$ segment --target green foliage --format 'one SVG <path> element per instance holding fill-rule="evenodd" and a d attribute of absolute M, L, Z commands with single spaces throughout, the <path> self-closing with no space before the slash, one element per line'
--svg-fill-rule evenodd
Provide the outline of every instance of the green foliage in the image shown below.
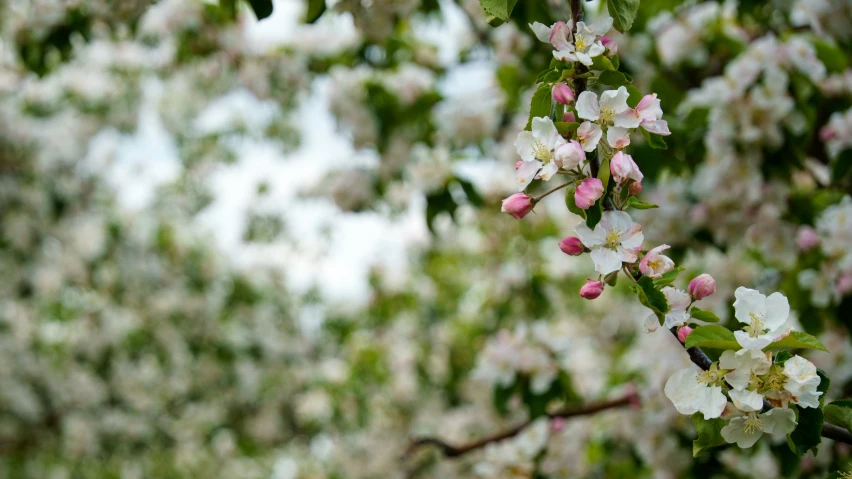
<path fill-rule="evenodd" d="M 566 207 L 573 213 L 581 217 L 585 220 L 586 218 L 586 211 L 578 207 L 575 202 L 575 188 L 571 187 L 566 187 L 565 198 Z"/>
<path fill-rule="evenodd" d="M 665 322 L 665 314 L 668 310 L 668 306 L 666 298 L 657 288 L 651 278 L 644 276 L 637 281 L 633 289 L 638 298 L 640 303 L 652 310 L 657 317 L 661 325 Z"/>
<path fill-rule="evenodd" d="M 607 8 L 611 17 L 613 18 L 613 26 L 619 31 L 623 33 L 630 30 L 634 22 L 639 6 L 640 0 L 607 0 Z"/>
<path fill-rule="evenodd" d="M 560 134 L 565 135 L 569 134 L 577 130 L 580 124 L 576 122 L 554 122 L 554 124 Z"/>
<path fill-rule="evenodd" d="M 727 424 L 727 420 L 720 418 L 704 419 L 702 412 L 696 412 L 691 417 L 699 438 L 693 441 L 693 457 L 698 457 L 701 453 L 718 446 L 724 445 L 726 442 L 721 433 L 722 428 Z"/>
<path fill-rule="evenodd" d="M 793 452 L 800 456 L 805 454 L 809 449 L 814 449 L 814 454 L 821 441 L 821 434 L 824 421 L 824 415 L 822 410 L 818 408 L 802 408 L 798 406 L 793 406 L 797 411 L 797 426 L 788 436 L 788 444 Z"/>
<path fill-rule="evenodd" d="M 696 347 L 714 349 L 735 350 L 739 350 L 740 347 L 735 338 L 733 332 L 724 326 L 716 325 L 697 326 L 688 336 L 685 343 L 686 348 Z"/>
<path fill-rule="evenodd" d="M 832 402 L 824 407 L 824 413 L 826 421 L 844 428 L 848 430 L 852 430 L 852 399 L 840 399 Z"/>
<path fill-rule="evenodd" d="M 305 17 L 305 22 L 310 24 L 316 22 L 320 18 L 327 8 L 325 0 L 306 0 L 308 4 Z M 261 0 L 249 0 L 254 3 Z M 258 18 L 263 18 L 259 15 L 258 13 Z"/>
<path fill-rule="evenodd" d="M 636 209 L 643 210 L 658 208 L 659 206 L 655 204 L 643 202 L 636 197 L 631 195 L 627 201 L 627 207 Z"/>
<path fill-rule="evenodd" d="M 508 20 L 518 0 L 480 0 L 480 5 L 486 14 L 488 23 L 493 26 L 498 26 Z"/>
<path fill-rule="evenodd" d="M 679 266 L 664 274 L 659 278 L 653 280 L 655 288 L 660 289 L 664 287 L 669 286 L 676 280 L 680 272 L 684 270 L 683 266 Z"/>
<path fill-rule="evenodd" d="M 792 357 L 792 354 L 787 351 L 782 350 L 776 353 L 773 361 L 775 364 L 782 365 L 789 359 Z"/>
<path fill-rule="evenodd" d="M 716 314 L 711 311 L 705 310 L 700 309 L 694 306 L 690 311 L 690 315 L 697 320 L 708 322 L 719 322 L 720 318 Z"/>
<path fill-rule="evenodd" d="M 796 331 L 792 331 L 789 335 L 780 341 L 771 344 L 764 350 L 785 349 L 814 349 L 826 352 L 828 351 L 818 338 L 803 332 Z"/>
<path fill-rule="evenodd" d="M 833 161 L 831 168 L 831 177 L 833 182 L 838 183 L 842 182 L 844 179 L 852 174 L 852 149 L 846 149 L 839 154 Z"/>
<path fill-rule="evenodd" d="M 620 86 L 626 86 L 632 84 L 632 78 L 625 73 L 618 71 L 603 71 L 598 78 L 598 83 L 609 85 L 617 89 Z"/>
<path fill-rule="evenodd" d="M 639 129 L 645 138 L 651 148 L 656 149 L 660 149 L 664 150 L 669 149 L 665 141 L 661 135 L 652 134 L 643 128 L 639 128 Z"/>
<path fill-rule="evenodd" d="M 598 55 L 600 56 L 593 57 L 593 63 L 590 68 L 593 70 L 606 71 L 610 71 L 614 72 L 618 69 L 612 62 L 609 58 L 603 55 Z"/>
<path fill-rule="evenodd" d="M 600 221 L 602 217 L 602 204 L 601 206 L 602 199 L 598 199 L 595 204 L 589 207 L 586 211 L 585 218 L 586 216 L 586 224 L 590 229 L 594 229 L 595 227 Z"/>
<path fill-rule="evenodd" d="M 551 85 L 542 82 L 537 88 L 531 100 L 530 107 L 530 112 L 527 124 L 525 128 L 527 131 L 531 130 L 532 122 L 533 118 L 540 117 L 550 117 L 552 98 Z"/>

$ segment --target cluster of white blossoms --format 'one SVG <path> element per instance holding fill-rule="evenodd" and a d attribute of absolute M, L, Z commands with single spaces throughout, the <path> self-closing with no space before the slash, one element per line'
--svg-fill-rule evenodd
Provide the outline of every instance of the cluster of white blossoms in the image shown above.
<path fill-rule="evenodd" d="M 606 16 L 593 24 L 587 26 L 583 21 L 578 22 L 575 31 L 572 19 L 567 22 L 560 21 L 549 27 L 536 21 L 530 26 L 536 36 L 540 41 L 552 44 L 554 48 L 553 57 L 558 60 L 573 62 L 579 62 L 590 67 L 594 62 L 593 58 L 608 52 L 610 56 L 617 51 L 615 44 L 610 38 L 605 36 L 613 26 L 613 18 Z"/>
<path fill-rule="evenodd" d="M 676 372 L 665 384 L 665 393 L 680 413 L 690 415 L 700 412 L 706 420 L 721 417 L 731 420 L 721 430 L 722 438 L 743 448 L 751 447 L 765 433 L 784 436 L 796 427 L 796 413 L 789 407 L 791 403 L 803 408 L 818 408 L 821 392 L 816 389 L 821 381 L 815 366 L 806 359 L 797 355 L 780 360 L 762 349 L 791 333 L 786 327 L 790 311 L 787 298 L 778 292 L 767 297 L 755 290 L 739 287 L 735 293 L 736 299 L 734 306 L 736 319 L 746 326 L 733 334 L 742 349 L 725 351 L 706 371 L 694 365 Z"/>
<path fill-rule="evenodd" d="M 812 291 L 812 303 L 819 307 L 826 307 L 839 301 L 845 296 L 852 293 L 852 251 L 848 248 L 852 241 L 852 197 L 845 195 L 841 202 L 825 209 L 817 219 L 815 229 L 805 226 L 799 229 L 797 237 L 798 246 L 806 252 L 818 246 L 822 257 L 818 270 L 809 268 L 801 271 L 798 276 L 799 286 Z"/>
<path fill-rule="evenodd" d="M 828 122 L 820 131 L 820 137 L 825 142 L 827 152 L 832 159 L 845 150 L 852 148 L 852 109 L 849 109 L 844 112 L 836 112 L 831 115 Z"/>

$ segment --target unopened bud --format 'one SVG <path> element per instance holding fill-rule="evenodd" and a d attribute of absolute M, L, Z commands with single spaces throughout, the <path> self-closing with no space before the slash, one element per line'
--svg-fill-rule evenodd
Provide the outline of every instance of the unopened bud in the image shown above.
<path fill-rule="evenodd" d="M 575 193 L 575 203 L 577 207 L 585 210 L 592 206 L 603 194 L 604 190 L 602 182 L 597 178 L 586 178 L 577 187 Z"/>
<path fill-rule="evenodd" d="M 677 330 L 677 336 L 679 341 L 683 344 L 685 344 L 687 338 L 690 333 L 692 332 L 693 328 L 684 325 Z"/>
<path fill-rule="evenodd" d="M 705 273 L 698 276 L 690 281 L 688 288 L 690 294 L 694 300 L 700 300 L 716 292 L 716 282 L 710 275 Z"/>
<path fill-rule="evenodd" d="M 569 255 L 576 256 L 580 255 L 585 251 L 585 247 L 579 238 L 575 237 L 567 237 L 560 241 L 558 245 L 561 251 Z"/>
<path fill-rule="evenodd" d="M 521 219 L 531 211 L 534 205 L 533 198 L 523 193 L 516 193 L 503 200 L 501 211 L 509 214 L 516 219 Z"/>
<path fill-rule="evenodd" d="M 580 288 L 580 296 L 584 298 L 589 300 L 598 298 L 601 294 L 603 289 L 603 283 L 599 281 L 590 280 Z"/>
<path fill-rule="evenodd" d="M 573 104 L 575 99 L 574 94 L 570 87 L 565 83 L 560 82 L 555 84 L 552 89 L 552 95 L 554 100 L 558 102 L 566 105 Z"/>

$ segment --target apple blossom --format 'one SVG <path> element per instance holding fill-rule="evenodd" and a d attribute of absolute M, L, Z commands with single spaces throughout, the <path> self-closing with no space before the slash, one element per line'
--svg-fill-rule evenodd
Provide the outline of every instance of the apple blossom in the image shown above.
<path fill-rule="evenodd" d="M 575 99 L 574 94 L 570 87 L 566 83 L 562 82 L 558 82 L 553 85 L 552 90 L 552 96 L 553 100 L 566 105 L 569 105 L 573 103 Z"/>
<path fill-rule="evenodd" d="M 628 187 L 628 190 L 629 194 L 636 196 L 642 192 L 643 188 L 642 184 L 640 183 L 635 182 L 631 182 Z"/>
<path fill-rule="evenodd" d="M 784 362 L 784 368 L 783 373 L 787 380 L 784 384 L 784 388 L 792 394 L 794 400 L 799 406 L 809 408 L 815 408 L 819 407 L 819 396 L 823 394 L 817 388 L 821 381 L 815 365 L 806 359 L 796 355 Z"/>
<path fill-rule="evenodd" d="M 623 262 L 631 263 L 635 262 L 644 239 L 641 225 L 632 221 L 629 215 L 622 211 L 604 211 L 600 221 L 592 231 L 584 222 L 579 224 L 575 229 L 578 236 L 586 247 L 591 249 L 591 257 L 595 265 L 595 270 L 601 274 L 608 274 L 621 268 Z"/>
<path fill-rule="evenodd" d="M 768 373 L 772 364 L 768 354 L 758 350 L 743 349 L 738 351 L 727 350 L 720 356 L 719 363 L 720 368 L 732 371 L 725 375 L 725 380 L 734 388 L 728 393 L 736 407 L 744 412 L 759 411 L 763 406 L 763 395 L 756 390 L 765 384 L 757 377 Z"/>
<path fill-rule="evenodd" d="M 588 280 L 581 288 L 579 293 L 581 297 L 589 300 L 598 298 L 601 294 L 603 290 L 603 283 L 600 281 Z"/>
<path fill-rule="evenodd" d="M 794 430 L 797 423 L 795 412 L 787 408 L 774 408 L 765 413 L 749 412 L 744 416 L 733 418 L 721 431 L 722 436 L 728 443 L 735 443 L 741 448 L 750 448 L 765 433 L 781 436 L 785 436 Z"/>
<path fill-rule="evenodd" d="M 630 143 L 628 130 L 640 126 L 641 118 L 637 111 L 628 107 L 627 102 L 629 95 L 625 87 L 621 86 L 616 90 L 607 90 L 602 93 L 599 100 L 595 93 L 588 91 L 582 92 L 577 99 L 576 105 L 578 116 L 582 119 L 593 122 L 587 129 L 593 131 L 602 131 L 602 127 L 607 127 L 607 141 L 612 148 L 622 148 Z"/>
<path fill-rule="evenodd" d="M 520 132 L 514 144 L 519 154 L 525 163 L 516 170 L 516 175 L 519 185 L 519 191 L 523 191 L 537 176 L 546 181 L 550 179 L 558 170 L 560 166 L 554 159 L 554 150 L 567 142 L 561 137 L 552 121 L 549 117 L 537 117 L 532 120 L 531 131 L 524 131 Z"/>
<path fill-rule="evenodd" d="M 585 210 L 592 206 L 604 193 L 604 188 L 600 179 L 596 178 L 585 178 L 577 187 L 575 193 L 575 203 L 577 207 Z"/>
<path fill-rule="evenodd" d="M 819 237 L 816 231 L 812 228 L 808 226 L 802 226 L 797 232 L 796 239 L 796 243 L 800 250 L 805 251 L 811 250 L 819 244 Z"/>
<path fill-rule="evenodd" d="M 786 297 L 777 292 L 767 297 L 755 290 L 739 286 L 735 292 L 736 301 L 734 302 L 735 316 L 740 322 L 747 325 L 743 330 L 734 332 L 737 341 L 743 348 L 748 349 L 760 350 L 769 345 L 782 335 L 789 315 L 790 308 Z"/>
<path fill-rule="evenodd" d="M 691 299 L 687 293 L 683 291 L 670 286 L 663 287 L 661 291 L 666 298 L 668 309 L 665 315 L 664 327 L 669 330 L 670 328 L 684 325 L 688 320 L 690 316 L 687 309 L 691 303 Z"/>
<path fill-rule="evenodd" d="M 561 251 L 568 255 L 577 256 L 582 254 L 586 250 L 579 238 L 575 237 L 567 237 L 560 241 L 558 245 Z"/>
<path fill-rule="evenodd" d="M 593 62 L 592 58 L 603 54 L 606 49 L 601 42 L 601 37 L 611 29 L 613 21 L 611 17 L 605 17 L 592 25 L 587 25 L 583 22 L 578 22 L 575 34 L 571 30 L 571 24 L 562 23 L 554 25 L 550 38 L 551 42 L 556 49 L 553 53 L 554 59 L 566 61 L 579 61 L 587 66 L 591 66 Z"/>
<path fill-rule="evenodd" d="M 582 164 L 586 160 L 585 152 L 581 144 L 575 140 L 570 140 L 570 141 L 558 147 L 554 153 L 555 161 L 562 164 L 562 169 L 571 170 Z"/>
<path fill-rule="evenodd" d="M 632 156 L 621 151 L 617 151 L 610 161 L 610 169 L 612 176 L 616 181 L 617 183 L 621 184 L 630 179 L 634 180 L 637 184 L 643 182 L 644 176 L 638 166 L 634 161 Z"/>
<path fill-rule="evenodd" d="M 503 200 L 502 204 L 501 211 L 509 214 L 516 219 L 521 219 L 531 211 L 534 205 L 534 201 L 533 198 L 523 193 L 516 193 Z"/>
<path fill-rule="evenodd" d="M 690 294 L 695 301 L 700 300 L 715 293 L 716 289 L 716 281 L 709 274 L 705 273 L 692 279 L 689 284 L 688 289 Z"/>
<path fill-rule="evenodd" d="M 671 247 L 668 245 L 661 245 L 649 251 L 641 260 L 639 266 L 640 271 L 642 274 L 651 278 L 659 278 L 664 274 L 674 269 L 674 262 L 668 257 L 660 253 L 663 251 Z"/>
<path fill-rule="evenodd" d="M 666 121 L 661 119 L 663 114 L 657 94 L 655 93 L 644 96 L 637 105 L 635 110 L 639 115 L 641 119 L 640 126 L 650 133 L 666 136 L 671 134 Z"/>
<path fill-rule="evenodd" d="M 595 150 L 603 134 L 602 129 L 597 125 L 588 121 L 584 121 L 579 127 L 577 131 L 578 140 L 579 140 L 585 152 L 590 152 Z"/>
<path fill-rule="evenodd" d="M 608 51 L 609 56 L 617 54 L 618 50 L 616 42 L 608 36 L 604 35 L 601 39 L 601 43 Z"/>
<path fill-rule="evenodd" d="M 667 381 L 664 388 L 665 394 L 680 414 L 690 415 L 700 411 L 706 420 L 720 417 L 726 406 L 727 400 L 722 391 L 723 378 L 724 370 L 717 370 L 715 362 L 710 370 L 704 371 L 694 364 L 686 368 L 676 371 Z"/>
<path fill-rule="evenodd" d="M 685 344 L 686 340 L 691 332 L 693 331 L 693 328 L 685 325 L 678 328 L 677 333 L 678 340 L 683 344 Z"/>

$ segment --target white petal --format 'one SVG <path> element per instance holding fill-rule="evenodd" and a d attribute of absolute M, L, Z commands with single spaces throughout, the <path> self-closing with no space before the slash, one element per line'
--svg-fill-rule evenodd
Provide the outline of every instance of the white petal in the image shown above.
<path fill-rule="evenodd" d="M 627 129 L 618 127 L 610 127 L 607 131 L 607 143 L 613 148 L 620 149 L 625 147 L 630 144 L 630 137 Z"/>
<path fill-rule="evenodd" d="M 550 117 L 536 117 L 532 119 L 531 129 L 534 138 L 549 146 L 556 140 L 553 138 L 559 136 L 558 131 Z"/>
<path fill-rule="evenodd" d="M 692 301 L 690 295 L 686 292 L 670 286 L 662 288 L 661 292 L 663 293 L 666 298 L 668 304 L 671 311 L 685 312 L 687 308 Z"/>
<path fill-rule="evenodd" d="M 600 105 L 607 105 L 612 108 L 615 114 L 619 114 L 628 109 L 627 101 L 629 94 L 624 86 L 620 86 L 617 90 L 609 90 L 605 91 L 601 94 Z"/>
<path fill-rule="evenodd" d="M 621 240 L 621 244 L 625 249 L 634 250 L 640 248 L 644 241 L 644 237 L 641 226 L 637 223 L 633 223 L 625 235 L 622 235 Z"/>
<path fill-rule="evenodd" d="M 578 96 L 576 103 L 577 113 L 580 118 L 593 121 L 599 119 L 600 109 L 597 96 L 595 93 L 588 91 L 584 91 Z"/>
<path fill-rule="evenodd" d="M 771 338 L 765 335 L 752 338 L 746 331 L 735 331 L 734 334 L 737 341 L 743 349 L 756 350 L 761 350 L 773 342 Z"/>
<path fill-rule="evenodd" d="M 590 152 L 595 150 L 602 136 L 602 128 L 597 124 L 586 121 L 584 121 L 577 130 L 578 138 L 585 152 Z"/>
<path fill-rule="evenodd" d="M 655 313 L 652 313 L 646 317 L 643 323 L 644 331 L 648 333 L 651 333 L 657 330 L 660 326 L 659 321 Z"/>
<path fill-rule="evenodd" d="M 618 127 L 627 128 L 634 128 L 638 127 L 641 123 L 641 119 L 637 111 L 629 107 L 614 117 L 613 122 L 614 126 Z"/>
<path fill-rule="evenodd" d="M 534 161 L 524 161 L 522 165 L 516 170 L 516 178 L 518 183 L 519 191 L 522 191 L 530 184 L 537 174 L 542 165 L 541 161 L 532 160 Z"/>
<path fill-rule="evenodd" d="M 774 408 L 767 412 L 760 415 L 763 425 L 764 432 L 775 435 L 786 435 L 793 431 L 797 423 L 795 417 L 795 412 L 788 408 Z"/>
<path fill-rule="evenodd" d="M 613 20 L 610 16 L 606 16 L 599 19 L 592 24 L 589 28 L 598 35 L 602 36 L 606 34 L 612 28 Z"/>
<path fill-rule="evenodd" d="M 737 417 L 730 420 L 728 425 L 722 428 L 721 433 L 722 437 L 729 443 L 736 443 L 741 448 L 751 448 L 763 434 L 763 432 L 759 430 L 752 430 L 750 434 L 746 432 L 745 427 L 746 417 Z"/>
<path fill-rule="evenodd" d="M 657 120 L 652 122 L 643 122 L 641 125 L 644 129 L 651 133 L 656 134 L 663 136 L 667 136 L 671 134 L 666 121 L 664 120 Z"/>
<path fill-rule="evenodd" d="M 605 52 L 605 48 L 599 41 L 591 44 L 588 48 L 587 53 L 589 57 L 595 57 L 600 55 Z"/>
<path fill-rule="evenodd" d="M 585 152 L 580 143 L 572 139 L 570 142 L 560 146 L 558 148 L 555 152 L 555 159 L 562 163 L 563 168 L 570 170 L 575 168 L 581 164 L 585 159 Z"/>
<path fill-rule="evenodd" d="M 559 169 L 557 165 L 553 162 L 550 162 L 542 168 L 539 174 L 542 180 L 549 181 L 552 177 Z"/>
<path fill-rule="evenodd" d="M 689 319 L 689 315 L 682 311 L 675 311 L 666 313 L 665 318 L 665 323 L 664 325 L 666 329 L 670 329 L 677 326 L 681 326 L 685 324 Z"/>
<path fill-rule="evenodd" d="M 605 275 L 620 269 L 622 265 L 622 259 L 619 253 L 611 249 L 604 247 L 598 247 L 591 250 L 591 257 L 595 265 L 595 270 L 599 273 Z"/>
<path fill-rule="evenodd" d="M 538 40 L 546 43 L 550 43 L 551 28 L 539 22 L 535 22 L 529 25 Z"/>
<path fill-rule="evenodd" d="M 755 391 L 750 391 L 742 389 L 734 389 L 729 391 L 729 395 L 734 405 L 743 412 L 751 412 L 760 411 L 763 406 L 763 396 Z"/>
<path fill-rule="evenodd" d="M 578 60 L 575 54 L 572 46 L 570 49 L 566 49 L 558 50 L 553 51 L 553 55 L 555 59 L 568 62 L 575 62 Z"/>
<path fill-rule="evenodd" d="M 591 248 L 602 245 L 606 242 L 606 231 L 598 225 L 593 231 L 587 226 L 585 222 L 579 222 L 575 228 L 575 232 L 585 247 Z"/>
<path fill-rule="evenodd" d="M 765 303 L 766 320 L 765 327 L 771 330 L 775 330 L 783 326 L 786 322 L 789 316 L 790 308 L 788 300 L 783 294 L 776 292 L 767 297 Z"/>
<path fill-rule="evenodd" d="M 524 161 L 535 161 L 535 155 L 532 147 L 535 143 L 535 140 L 531 131 L 521 131 L 518 135 L 514 144 L 519 155 Z"/>
<path fill-rule="evenodd" d="M 628 213 L 621 211 L 608 210 L 608 211 L 603 212 L 600 223 L 602 227 L 608 230 L 616 229 L 622 232 L 627 232 L 634 223 Z M 623 242 L 623 237 L 621 241 Z"/>
<path fill-rule="evenodd" d="M 589 66 L 593 65 L 593 62 L 592 57 L 585 53 L 580 52 L 576 52 L 577 59 L 583 64 L 587 66 Z"/>
<path fill-rule="evenodd" d="M 811 392 L 804 392 L 796 396 L 797 400 L 796 402 L 800 407 L 809 408 L 815 408 L 819 407 L 819 397 L 823 394 L 820 392 L 813 393 Z"/>
<path fill-rule="evenodd" d="M 698 387 L 705 387 L 697 382 L 697 375 L 701 370 L 696 366 L 692 366 L 687 368 L 676 371 L 667 381 L 664 388 L 664 393 L 668 397 L 679 413 L 686 415 L 691 415 L 698 411 L 695 398 L 698 391 Z"/>
<path fill-rule="evenodd" d="M 735 317 L 741 322 L 749 325 L 751 321 L 750 312 L 760 316 L 765 313 L 765 296 L 755 290 L 743 287 L 739 287 L 735 292 L 736 299 L 734 303 L 735 313 Z"/>

